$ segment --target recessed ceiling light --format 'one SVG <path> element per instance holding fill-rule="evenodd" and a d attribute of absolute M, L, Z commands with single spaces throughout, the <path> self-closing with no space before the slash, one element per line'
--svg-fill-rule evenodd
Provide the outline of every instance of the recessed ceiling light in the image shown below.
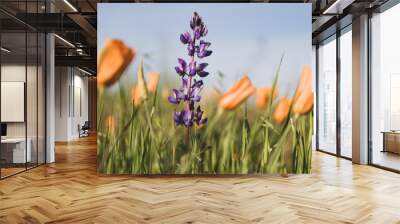
<path fill-rule="evenodd" d="M 78 11 L 68 0 L 64 0 L 64 3 L 68 5 L 73 11 L 78 12 Z"/>
<path fill-rule="evenodd" d="M 78 67 L 78 71 L 79 70 L 84 73 L 90 76 L 94 75 L 93 74 L 83 69 Z"/>
<path fill-rule="evenodd" d="M 73 48 L 75 48 L 75 45 L 68 41 L 62 37 L 56 34 L 53 35 L 68 45 Z"/>
<path fill-rule="evenodd" d="M 329 14 L 342 14 L 344 9 L 346 8 L 354 2 L 356 0 L 337 0 L 332 3 L 322 14 L 326 15 Z"/>
<path fill-rule="evenodd" d="M 12 51 L 4 47 L 1 47 L 1 49 L 0 47 L 1 51 L 3 51 L 7 53 L 10 53 Z"/>

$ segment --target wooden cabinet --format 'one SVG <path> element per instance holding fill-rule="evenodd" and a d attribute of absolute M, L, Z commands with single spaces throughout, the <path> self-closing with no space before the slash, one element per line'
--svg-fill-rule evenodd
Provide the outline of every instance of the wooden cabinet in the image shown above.
<path fill-rule="evenodd" d="M 400 154 L 400 132 L 382 132 L 383 134 L 383 152 L 390 152 Z"/>

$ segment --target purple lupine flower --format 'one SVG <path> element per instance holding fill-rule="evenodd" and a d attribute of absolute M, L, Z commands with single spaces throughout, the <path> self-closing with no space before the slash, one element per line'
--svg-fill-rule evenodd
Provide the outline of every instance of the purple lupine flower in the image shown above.
<path fill-rule="evenodd" d="M 200 106 L 198 106 L 196 112 L 194 116 L 195 116 L 195 121 L 197 125 L 202 125 L 206 123 L 207 122 L 207 118 L 203 118 L 203 113 L 205 113 L 201 110 Z"/>
<path fill-rule="evenodd" d="M 186 73 L 187 66 L 186 61 L 180 58 L 178 58 L 178 60 L 179 66 L 176 66 L 175 69 L 178 74 L 182 76 L 183 75 Z"/>
<path fill-rule="evenodd" d="M 176 72 L 181 76 L 182 83 L 179 89 L 172 89 L 173 94 L 167 98 L 171 104 L 179 104 L 182 100 L 186 105 L 186 107 L 180 111 L 174 112 L 173 119 L 177 126 L 182 125 L 189 128 L 195 123 L 198 125 L 202 125 L 207 123 L 207 118 L 202 117 L 204 113 L 198 104 L 195 110 L 195 103 L 199 103 L 201 99 L 200 93 L 203 87 L 203 80 L 194 78 L 196 75 L 200 78 L 204 78 L 210 74 L 205 69 L 209 64 L 204 62 L 201 63 L 196 61 L 196 58 L 201 59 L 211 55 L 212 51 L 207 48 L 212 44 L 202 39 L 208 34 L 208 30 L 202 19 L 197 12 L 194 12 L 190 22 L 191 33 L 185 32 L 180 35 L 180 41 L 187 46 L 188 55 L 190 56 L 190 59 L 187 63 L 184 59 L 178 58 L 178 66 L 175 67 Z"/>
<path fill-rule="evenodd" d="M 208 56 L 211 55 L 212 51 L 209 51 L 208 48 L 211 44 L 210 42 L 205 42 L 201 40 L 200 42 L 199 49 L 197 53 L 197 55 L 199 58 L 203 58 Z"/>
<path fill-rule="evenodd" d="M 182 117 L 183 113 L 180 111 L 178 112 L 174 112 L 173 117 L 174 120 L 176 125 L 184 124 L 183 123 L 183 115 Z"/>
<path fill-rule="evenodd" d="M 208 66 L 208 63 L 200 63 L 197 67 L 197 74 L 201 77 L 203 78 L 204 77 L 208 76 L 209 73 L 203 70 Z"/>
<path fill-rule="evenodd" d="M 191 76 L 197 75 L 196 74 L 196 61 L 192 61 L 189 65 L 189 71 L 188 75 Z"/>
<path fill-rule="evenodd" d="M 203 85 L 203 81 L 201 80 L 196 81 L 196 79 L 194 79 L 194 85 L 193 83 L 192 88 L 197 88 L 201 89 Z"/>
<path fill-rule="evenodd" d="M 173 104 L 179 104 L 182 99 L 182 92 L 176 89 L 173 89 L 173 95 L 168 97 L 169 102 Z"/>
<path fill-rule="evenodd" d="M 195 52 L 195 48 L 196 49 L 193 42 L 191 40 L 188 44 L 188 49 L 187 47 L 188 51 L 188 55 L 190 56 L 194 56 Z"/>
<path fill-rule="evenodd" d="M 193 112 L 192 110 L 188 110 L 186 111 L 182 111 L 183 115 L 181 116 L 183 116 L 182 120 L 185 126 L 187 127 L 191 127 L 193 124 Z"/>
<path fill-rule="evenodd" d="M 201 27 L 196 27 L 194 31 L 194 35 L 197 40 L 201 38 L 200 37 L 202 36 L 201 30 Z"/>
<path fill-rule="evenodd" d="M 181 34 L 180 39 L 183 44 L 187 44 L 190 40 L 191 42 L 191 36 L 189 32 L 184 32 L 186 33 Z"/>
<path fill-rule="evenodd" d="M 206 26 L 204 25 L 201 29 L 201 36 L 204 37 L 208 34 L 208 30 Z"/>

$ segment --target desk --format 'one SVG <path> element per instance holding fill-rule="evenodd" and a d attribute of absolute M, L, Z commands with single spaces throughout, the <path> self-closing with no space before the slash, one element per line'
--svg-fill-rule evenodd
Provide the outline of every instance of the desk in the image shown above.
<path fill-rule="evenodd" d="M 400 132 L 396 131 L 384 131 L 380 133 L 384 134 L 383 135 L 383 152 L 390 152 L 398 154 L 400 154 Z"/>
<path fill-rule="evenodd" d="M 25 138 L 4 138 L 6 139 L 1 139 L 2 152 L 1 153 L 2 159 L 3 159 L 8 163 L 20 164 L 21 163 L 31 162 L 31 148 L 32 142 L 30 138 L 28 138 L 26 142 L 28 143 L 25 152 Z"/>

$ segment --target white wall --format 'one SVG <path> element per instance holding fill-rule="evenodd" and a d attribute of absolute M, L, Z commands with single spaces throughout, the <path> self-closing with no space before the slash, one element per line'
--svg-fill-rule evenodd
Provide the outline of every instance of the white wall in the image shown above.
<path fill-rule="evenodd" d="M 31 143 L 30 147 L 32 151 L 32 161 L 35 162 L 37 157 L 40 163 L 44 163 L 45 138 L 44 137 L 45 133 L 44 126 L 45 126 L 44 107 L 44 75 L 42 71 L 42 67 L 32 66 L 31 65 L 25 66 L 25 64 L 3 64 L 1 67 L 1 82 L 24 82 L 26 85 L 26 108 L 24 104 L 21 112 L 27 114 L 27 120 L 20 122 L 7 122 L 7 137 L 12 138 L 23 138 L 27 136 Z M 12 113 L 12 111 L 6 111 L 13 109 L 8 107 L 3 107 L 0 109 L 4 112 Z M 8 97 L 3 95 L 2 97 Z"/>
<path fill-rule="evenodd" d="M 56 67 L 55 70 L 55 141 L 64 141 L 68 140 L 68 116 L 69 118 L 68 109 L 69 107 L 68 102 L 69 98 L 68 94 L 68 90 L 70 82 L 70 78 L 68 75 L 69 68 L 65 67 Z"/>
<path fill-rule="evenodd" d="M 15 64 L 7 64 L 1 66 L 1 81 L 6 82 L 15 82 L 13 81 L 22 82 L 26 82 L 25 78 L 27 70 L 28 74 L 36 73 L 36 67 L 32 66 L 28 66 Z M 7 122 L 7 137 L 25 137 L 25 122 Z M 28 96 L 27 102 L 28 104 L 34 101 L 32 98 L 36 98 L 36 89 L 27 88 L 27 98 Z M 36 113 L 27 113 L 28 122 L 35 121 L 34 124 L 28 124 L 28 128 L 32 127 L 36 130 Z M 29 84 L 32 85 L 32 84 L 36 86 L 36 81 L 29 80 Z M 26 105 L 29 106 L 34 106 L 36 109 L 36 100 L 34 105 Z M 7 110 L 7 108 L 0 108 L 3 110 Z M 28 135 L 29 138 L 29 132 Z"/>
<path fill-rule="evenodd" d="M 56 76 L 55 107 L 55 141 L 67 141 L 79 138 L 78 125 L 83 125 L 88 119 L 88 78 L 82 75 L 85 75 L 75 68 L 67 67 L 56 67 Z"/>

